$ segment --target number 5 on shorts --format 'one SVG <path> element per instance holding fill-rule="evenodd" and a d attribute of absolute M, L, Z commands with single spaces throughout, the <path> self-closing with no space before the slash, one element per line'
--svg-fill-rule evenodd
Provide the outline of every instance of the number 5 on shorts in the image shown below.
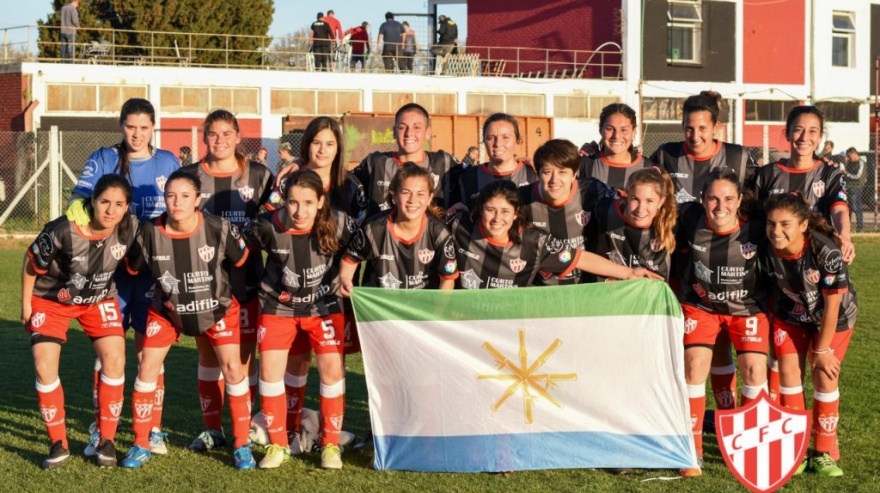
<path fill-rule="evenodd" d="M 332 320 L 326 319 L 322 320 L 321 324 L 324 334 L 323 336 L 325 340 L 330 340 L 335 339 L 336 334 L 334 329 Z"/>

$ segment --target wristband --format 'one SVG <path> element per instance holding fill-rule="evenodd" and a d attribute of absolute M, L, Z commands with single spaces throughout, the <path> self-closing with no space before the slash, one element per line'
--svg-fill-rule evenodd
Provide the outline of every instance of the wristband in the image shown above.
<path fill-rule="evenodd" d="M 831 347 L 825 349 L 819 350 L 813 350 L 813 354 L 817 355 L 821 354 L 832 353 L 833 355 L 834 351 Z"/>

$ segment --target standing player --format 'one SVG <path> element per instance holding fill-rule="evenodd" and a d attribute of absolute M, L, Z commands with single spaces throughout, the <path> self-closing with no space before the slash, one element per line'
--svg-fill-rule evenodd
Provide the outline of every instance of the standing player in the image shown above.
<path fill-rule="evenodd" d="M 248 432 L 250 417 L 250 401 L 248 381 L 241 365 L 239 304 L 231 293 L 228 268 L 244 266 L 249 253 L 236 227 L 226 220 L 197 210 L 200 199 L 200 181 L 197 176 L 181 170 L 170 175 L 165 187 L 166 213 L 143 225 L 137 248 L 133 249 L 129 266 L 134 271 L 149 270 L 157 286 L 149 310 L 142 358 L 132 396 L 134 443 L 122 463 L 122 467 L 139 468 L 151 458 L 151 452 L 147 449 L 157 380 L 161 366 L 172 344 L 178 340 L 181 333 L 208 340 L 209 344 L 197 343 L 200 352 L 213 349 L 221 366 L 231 411 L 234 442 L 233 455 L 236 469 L 250 469 L 256 466 L 248 442 Z"/>
<path fill-rule="evenodd" d="M 695 446 L 700 463 L 703 455 L 702 438 L 706 399 L 705 385 L 712 360 L 712 350 L 719 332 L 726 331 L 736 350 L 743 381 L 741 404 L 745 405 L 758 397 L 767 384 L 767 361 L 769 324 L 763 310 L 767 295 L 760 275 L 758 250 L 764 243 L 763 223 L 748 217 L 741 212 L 742 186 L 736 174 L 727 168 L 711 171 L 704 185 L 702 205 L 694 203 L 682 205 L 678 227 L 677 249 L 684 259 L 678 292 L 685 320 L 685 375 L 688 391 Z M 701 468 L 681 470 L 682 477 L 701 476 Z"/>
<path fill-rule="evenodd" d="M 766 233 L 771 246 L 766 255 L 767 270 L 776 281 L 773 316 L 774 339 L 780 367 L 782 405 L 795 409 L 805 409 L 803 378 L 806 365 L 810 366 L 813 388 L 812 425 L 814 440 L 814 451 L 809 465 L 820 475 L 832 477 L 842 476 L 843 472 L 832 457 L 836 447 L 839 416 L 839 383 L 841 367 L 850 341 L 857 315 L 857 298 L 836 233 L 822 217 L 810 211 L 810 206 L 798 192 L 772 195 L 765 203 L 767 218 Z M 802 473 L 808 465 L 806 460 L 797 471 Z"/>
<path fill-rule="evenodd" d="M 259 464 L 260 468 L 276 468 L 289 459 L 287 420 L 288 411 L 285 368 L 289 368 L 289 352 L 300 333 L 306 333 L 316 354 L 320 381 L 320 410 L 322 418 L 322 468 L 342 468 L 339 439 L 344 414 L 345 384 L 343 361 L 344 315 L 338 292 L 338 265 L 335 253 L 355 229 L 354 222 L 343 213 L 332 211 L 320 177 L 312 171 L 301 170 L 288 175 L 284 192 L 286 199 L 285 207 L 260 216 L 247 236 L 250 243 L 267 252 L 267 265 L 261 285 L 260 344 L 260 392 L 270 440 L 266 455 Z"/>
<path fill-rule="evenodd" d="M 629 106 L 623 103 L 614 103 L 603 108 L 600 117 L 599 129 L 602 137 L 598 154 L 581 158 L 579 175 L 583 178 L 589 177 L 597 179 L 616 190 L 625 190 L 629 176 L 638 170 L 644 168 L 654 166 L 653 162 L 645 158 L 633 145 L 633 139 L 638 125 L 635 111 Z"/>
<path fill-rule="evenodd" d="M 425 144 L 431 130 L 429 113 L 422 106 L 415 103 L 409 103 L 402 106 L 395 115 L 394 134 L 398 148 L 396 152 L 375 152 L 368 155 L 352 172 L 363 185 L 367 204 L 365 217 L 369 217 L 381 211 L 387 211 L 393 205 L 386 201 L 389 183 L 404 163 L 411 162 L 429 171 L 436 187 L 432 192 L 434 203 L 444 208 L 448 208 L 452 182 L 452 176 L 450 172 L 456 164 L 455 158 L 444 151 L 425 151 Z"/>
<path fill-rule="evenodd" d="M 621 265 L 629 267 L 644 267 L 665 279 L 669 278 L 671 252 L 675 249 L 674 227 L 678 216 L 673 183 L 667 174 L 657 167 L 640 169 L 629 175 L 623 195 L 617 198 L 603 197 L 598 203 L 587 227 L 587 250 Z M 592 276 L 593 280 L 604 281 L 609 279 L 601 276 Z"/>
<path fill-rule="evenodd" d="M 95 184 L 93 196 L 84 207 L 90 221 L 84 226 L 78 226 L 63 216 L 47 224 L 28 250 L 22 270 L 22 320 L 31 335 L 31 343 L 37 377 L 36 386 L 39 407 L 52 443 L 49 455 L 43 462 L 43 468 L 60 468 L 70 457 L 66 433 L 64 395 L 59 376 L 61 345 L 65 343 L 67 330 L 71 319 L 76 319 L 92 341 L 101 369 L 96 401 L 101 415 L 99 444 L 95 452 L 97 463 L 103 467 L 116 467 L 117 461 L 114 440 L 123 399 L 125 350 L 124 329 L 117 301 L 113 275 L 126 252 L 135 239 L 138 226 L 137 218 L 127 214 L 132 194 L 131 187 L 122 176 L 107 173 Z"/>
<path fill-rule="evenodd" d="M 266 205 L 274 180 L 270 172 L 264 165 L 247 159 L 238 149 L 241 139 L 238 121 L 232 113 L 223 108 L 210 112 L 203 123 L 203 137 L 208 153 L 201 161 L 184 168 L 184 170 L 199 177 L 201 184 L 201 210 L 226 219 L 238 227 L 256 218 L 262 206 Z M 241 325 L 241 362 L 248 374 L 252 405 L 257 396 L 259 377 L 254 359 L 257 341 L 257 325 L 259 309 L 258 291 L 263 269 L 262 257 L 252 254 L 242 268 L 231 269 L 230 276 L 233 295 L 240 305 Z M 196 338 L 197 345 L 201 345 L 198 373 L 198 392 L 203 418 L 206 428 L 190 445 L 191 450 L 202 452 L 225 445 L 225 436 L 222 427 L 222 412 L 225 386 L 219 362 L 207 338 Z"/>
<path fill-rule="evenodd" d="M 489 116 L 483 124 L 483 142 L 490 161 L 477 166 L 471 166 L 463 170 L 459 175 L 452 200 L 453 211 L 462 210 L 461 206 L 455 205 L 459 202 L 464 206 L 463 210 L 470 210 L 483 187 L 496 180 L 507 180 L 512 182 L 517 186 L 522 186 L 535 182 L 538 178 L 534 169 L 516 158 L 516 146 L 522 143 L 522 139 L 517 119 L 511 115 L 503 113 L 496 113 Z"/>
<path fill-rule="evenodd" d="M 451 221 L 460 275 L 460 287 L 466 289 L 511 288 L 531 286 L 540 269 L 563 278 L 574 268 L 602 276 L 626 279 L 637 277 L 660 278 L 642 268 L 632 269 L 619 265 L 589 252 L 575 248 L 537 228 L 527 227 L 521 213 L 521 198 L 515 185 L 504 179 L 489 184 L 481 190 L 472 214 L 460 213 Z"/>
<path fill-rule="evenodd" d="M 824 113 L 814 106 L 796 106 L 790 112 L 786 121 L 786 135 L 791 147 L 791 157 L 769 166 L 765 166 L 756 174 L 754 187 L 758 200 L 762 202 L 772 195 L 796 191 L 801 193 L 813 210 L 824 217 L 836 230 L 841 242 L 841 249 L 845 262 L 851 263 L 855 256 L 855 250 L 850 237 L 851 227 L 844 176 L 839 167 L 826 164 L 816 153 L 819 144 L 824 136 Z"/>
<path fill-rule="evenodd" d="M 576 146 L 569 141 L 561 139 L 551 139 L 535 150 L 534 161 L 540 179 L 532 184 L 519 187 L 522 200 L 523 219 L 534 226 L 548 231 L 554 237 L 563 241 L 565 245 L 574 249 L 584 249 L 586 229 L 596 203 L 602 197 L 611 193 L 604 184 L 593 178 L 578 178 L 579 153 Z M 535 280 L 536 285 L 557 285 L 576 284 L 582 279 L 581 270 L 573 269 L 566 276 L 560 277 L 543 272 Z"/>
<path fill-rule="evenodd" d="M 84 213 L 84 203 L 92 196 L 95 185 L 103 175 L 113 173 L 121 175 L 131 184 L 133 192 L 130 210 L 141 222 L 157 217 L 165 211 L 163 191 L 166 180 L 180 166 L 176 157 L 168 151 L 154 148 L 151 144 L 156 120 L 155 110 L 150 102 L 144 99 L 134 98 L 126 101 L 121 108 L 119 121 L 123 137 L 122 141 L 114 146 L 101 148 L 92 153 L 72 192 L 72 197 L 66 212 L 67 218 L 84 227 L 89 221 L 88 215 Z M 146 324 L 146 318 L 153 282 L 147 273 L 134 277 L 121 267 L 115 274 L 119 303 L 123 316 L 123 327 L 134 327 L 136 350 L 140 355 Z M 162 404 L 164 395 L 164 369 L 160 369 L 150 442 L 151 453 L 167 454 L 165 435 L 161 431 Z M 84 452 L 86 456 L 94 456 L 101 435 L 97 427 L 101 420 L 99 411 L 96 407 L 96 429 L 92 431 L 88 445 Z M 100 364 L 96 361 L 93 382 L 93 395 L 97 396 L 100 374 Z"/>

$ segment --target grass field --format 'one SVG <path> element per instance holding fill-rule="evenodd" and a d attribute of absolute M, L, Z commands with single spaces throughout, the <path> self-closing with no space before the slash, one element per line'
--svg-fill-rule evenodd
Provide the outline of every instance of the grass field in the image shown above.
<path fill-rule="evenodd" d="M 90 491 L 142 491 L 333 492 L 532 492 L 536 491 L 631 492 L 704 492 L 745 491 L 723 465 L 713 436 L 708 434 L 704 476 L 698 479 L 666 481 L 652 478 L 677 476 L 675 471 L 647 471 L 620 477 L 598 470 L 571 470 L 520 472 L 507 476 L 488 474 L 434 474 L 372 471 L 371 454 L 344 453 L 345 469 L 333 472 L 318 469 L 318 455 L 299 456 L 277 470 L 238 472 L 232 466 L 229 448 L 203 456 L 189 452 L 185 447 L 201 429 L 200 405 L 196 394 L 196 352 L 192 339 L 186 338 L 172 350 L 166 363 L 165 431 L 169 432 L 170 454 L 155 458 L 141 470 L 100 469 L 80 455 L 87 439 L 87 425 L 92 421 L 90 384 L 93 353 L 82 331 L 72 329 L 62 355 L 61 376 L 66 394 L 68 431 L 73 458 L 62 470 L 44 471 L 39 467 L 48 449 L 48 439 L 36 405 L 33 366 L 28 339 L 20 323 L 19 268 L 25 241 L 6 241 L 0 248 L 0 279 L 7 279 L 0 286 L 0 412 L 0 491 L 67 492 Z M 794 479 L 783 489 L 788 492 L 838 491 L 843 492 L 880 492 L 880 450 L 877 445 L 880 422 L 878 355 L 880 351 L 880 237 L 864 237 L 856 240 L 858 257 L 851 271 L 859 294 L 859 321 L 842 372 L 840 438 L 845 477 L 830 480 L 809 473 Z M 369 425 L 362 365 L 359 356 L 347 360 L 348 407 L 344 428 L 361 436 Z M 119 449 L 125 452 L 132 442 L 130 408 L 127 401 L 118 437 Z M 310 375 L 307 407 L 317 408 L 317 374 Z M 126 400 L 134 380 L 134 357 L 129 350 L 126 380 Z"/>

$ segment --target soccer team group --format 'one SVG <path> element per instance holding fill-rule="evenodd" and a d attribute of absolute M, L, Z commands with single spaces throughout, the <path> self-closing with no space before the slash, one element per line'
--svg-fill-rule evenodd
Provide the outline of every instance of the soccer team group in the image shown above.
<path fill-rule="evenodd" d="M 134 441 L 120 465 L 135 469 L 168 449 L 161 425 L 164 389 L 164 358 L 182 333 L 194 337 L 198 348 L 198 389 L 205 429 L 189 447 L 204 452 L 227 444 L 221 420 L 224 399 L 230 403 L 234 467 L 257 468 L 248 434 L 257 394 L 269 442 L 258 467 L 276 468 L 303 450 L 301 415 L 312 351 L 320 380 L 321 467 L 342 468 L 339 444 L 345 404 L 344 354 L 360 350 L 348 297 L 356 284 L 391 289 L 477 289 L 576 284 L 644 277 L 669 282 L 683 304 L 685 369 L 696 450 L 701 458 L 706 379 L 710 379 L 718 408 L 736 407 L 736 367 L 744 381 L 738 403 L 747 404 L 766 390 L 788 408 L 805 409 L 803 378 L 808 366 L 813 385 L 813 451 L 800 466 L 827 476 L 841 476 L 837 438 L 840 370 L 855 322 L 857 299 L 846 267 L 854 258 L 843 172 L 815 155 L 824 137 L 824 115 L 813 106 L 794 107 L 784 126 L 791 149 L 790 158 L 758 168 L 742 146 L 716 141 L 721 95 L 705 92 L 689 97 L 683 105 L 683 141 L 664 144 L 647 159 L 633 145 L 637 116 L 627 104 L 607 105 L 600 116 L 600 143 L 579 149 L 568 140 L 550 139 L 527 160 L 515 155 L 521 137 L 516 118 L 499 112 L 488 117 L 483 127 L 486 163 L 464 167 L 447 153 L 424 151 L 430 128 L 429 112 L 415 103 L 405 104 L 395 115 L 396 152 L 370 154 L 349 173 L 344 163 L 343 135 L 335 118 L 315 117 L 304 133 L 299 162 L 273 173 L 241 154 L 238 122 L 231 112 L 215 109 L 202 124 L 206 156 L 183 169 L 174 155 L 151 145 L 156 113 L 148 101 L 134 98 L 123 105 L 120 116 L 122 142 L 93 152 L 82 172 L 65 215 L 48 223 L 27 251 L 22 272 L 22 319 L 31 336 L 39 406 L 52 445 L 42 467 L 59 468 L 70 458 L 58 359 L 71 321 L 77 319 L 95 348 L 94 393 L 95 421 L 85 453 L 104 467 L 117 466 L 115 435 L 124 404 L 125 328 L 134 326 L 139 368 L 130 398 Z M 700 476 L 698 468 L 680 471 L 685 476 Z"/>

